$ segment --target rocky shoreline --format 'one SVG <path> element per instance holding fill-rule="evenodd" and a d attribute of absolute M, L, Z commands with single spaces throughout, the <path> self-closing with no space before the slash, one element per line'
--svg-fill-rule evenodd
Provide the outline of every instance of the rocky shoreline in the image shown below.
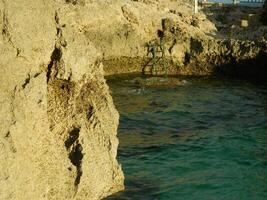
<path fill-rule="evenodd" d="M 266 78 L 266 59 L 267 45 L 266 38 L 267 28 L 259 19 L 262 14 L 262 9 L 203 6 L 198 14 L 194 15 L 191 1 L 151 0 L 30 0 L 26 3 L 18 0 L 1 0 L 0 5 L 0 25 L 1 29 L 0 46 L 0 79 L 1 83 L 0 98 L 1 106 L 0 125 L 0 199 L 100 199 L 123 189 L 124 175 L 116 158 L 118 145 L 117 132 L 119 115 L 114 106 L 104 75 L 111 75 L 125 73 L 143 72 L 150 75 L 164 74 L 167 70 L 159 66 L 155 71 L 145 67 L 148 58 L 146 44 L 152 41 L 164 41 L 164 52 L 168 66 L 168 75 L 209 75 L 220 71 L 228 74 L 245 77 Z M 224 19 L 217 10 L 233 14 Z M 240 24 L 243 19 L 247 20 L 249 26 L 242 27 Z"/>
<path fill-rule="evenodd" d="M 220 73 L 233 76 L 242 77 L 248 77 L 265 79 L 266 69 L 263 67 L 266 62 L 265 56 L 267 51 L 267 28 L 261 20 L 261 16 L 262 12 L 260 8 L 221 6 L 213 5 L 211 6 L 202 8 L 202 12 L 196 15 L 191 15 L 182 13 L 179 9 L 174 10 L 169 7 L 169 12 L 161 20 L 166 23 L 154 30 L 155 36 L 157 31 L 163 31 L 162 38 L 158 37 L 151 37 L 148 41 L 165 39 L 165 51 L 168 75 L 208 75 Z M 145 50 L 145 43 L 139 44 L 132 44 L 130 40 L 127 44 L 135 46 L 139 50 L 129 56 L 127 54 L 120 56 L 111 56 L 107 59 L 107 55 L 103 60 L 105 73 L 109 75 L 121 73 L 144 72 L 147 74 L 156 75 L 165 74 L 162 63 L 158 64 L 156 73 L 149 67 L 145 67 L 146 63 L 149 59 Z M 242 21 L 248 21 L 248 27 L 242 27 Z"/>

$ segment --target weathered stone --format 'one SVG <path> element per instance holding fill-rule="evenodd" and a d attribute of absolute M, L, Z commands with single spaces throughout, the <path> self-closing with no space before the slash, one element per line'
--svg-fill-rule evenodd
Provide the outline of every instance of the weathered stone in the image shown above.
<path fill-rule="evenodd" d="M 148 60 L 145 45 L 148 41 L 164 42 L 164 52 L 169 74 L 198 75 L 207 75 L 218 71 L 265 76 L 267 49 L 266 36 L 267 31 L 259 22 L 257 12 L 253 21 L 244 31 L 240 27 L 240 8 L 224 7 L 211 7 L 192 16 L 193 8 L 188 1 L 156 0 L 137 0 L 133 1 L 125 0 L 30 0 L 26 2 L 18 0 L 1 0 L 0 5 L 0 25 L 1 29 L 0 46 L 0 79 L 1 83 L 0 98 L 1 111 L 0 120 L 0 199 L 95 199 L 100 199 L 110 194 L 123 189 L 123 176 L 121 168 L 116 159 L 118 141 L 116 135 L 119 117 L 113 103 L 103 76 L 103 66 L 106 75 L 131 72 L 142 72 L 151 73 L 151 68 L 143 69 Z M 164 74 L 165 70 L 162 64 L 157 70 L 157 74 Z M 156 84 L 158 79 L 151 79 L 148 85 Z M 223 24 L 219 14 L 227 15 Z M 167 20 L 163 28 L 162 23 L 163 18 Z M 257 65 L 253 64 L 253 60 L 259 60 Z M 184 84 L 181 82 L 174 82 L 169 84 Z M 247 66 L 238 67 L 241 63 Z M 246 12 L 251 13 L 251 8 Z M 232 33 L 229 39 L 230 29 Z"/>
<path fill-rule="evenodd" d="M 102 65 L 99 61 L 99 52 L 79 29 L 82 25 L 82 16 L 86 9 L 77 10 L 76 6 L 81 6 L 81 1 L 73 1 L 31 0 L 25 2 L 17 0 L 11 1 L 5 0 L 0 2 L 0 26 L 2 30 L 0 40 L 0 79 L 1 83 L 0 98 L 1 109 L 0 124 L 0 199 L 38 200 L 43 199 L 100 199 L 110 194 L 123 189 L 123 175 L 120 166 L 116 160 L 118 141 L 116 135 L 119 115 L 115 109 L 103 76 Z"/>

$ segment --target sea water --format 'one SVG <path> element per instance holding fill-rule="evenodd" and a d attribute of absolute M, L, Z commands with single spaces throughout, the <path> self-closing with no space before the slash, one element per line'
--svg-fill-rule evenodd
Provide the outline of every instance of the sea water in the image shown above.
<path fill-rule="evenodd" d="M 120 114 L 120 123 L 118 133 L 120 143 L 118 153 L 118 159 L 122 166 L 125 176 L 126 190 L 107 199 L 116 200 L 228 200 L 267 200 L 267 86 L 263 84 L 254 84 L 242 81 L 206 77 L 200 78 L 186 78 L 180 86 L 151 87 L 135 86 L 133 77 L 117 77 L 108 81 L 116 107 Z"/>

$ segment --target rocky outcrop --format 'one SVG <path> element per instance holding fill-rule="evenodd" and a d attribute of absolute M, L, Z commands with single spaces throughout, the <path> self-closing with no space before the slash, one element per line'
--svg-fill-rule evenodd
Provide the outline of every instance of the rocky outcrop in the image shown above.
<path fill-rule="evenodd" d="M 123 173 L 116 159 L 118 141 L 116 135 L 119 117 L 113 103 L 103 76 L 103 67 L 106 75 L 119 73 L 140 72 L 163 74 L 165 69 L 161 66 L 152 72 L 151 68 L 144 68 L 147 61 L 147 43 L 153 41 L 158 43 L 163 41 L 169 74 L 205 75 L 220 71 L 231 74 L 235 73 L 261 75 L 265 77 L 267 73 L 263 73 L 266 63 L 266 27 L 257 25 L 246 28 L 240 27 L 229 18 L 227 26 L 223 25 L 222 18 L 215 16 L 213 10 L 204 8 L 196 15 L 192 14 L 193 8 L 188 1 L 152 0 L 37 0 L 19 1 L 1 0 L 0 5 L 0 79 L 1 83 L 0 98 L 1 111 L 0 120 L 0 199 L 100 199 L 110 194 L 123 189 Z M 248 15 L 257 21 L 257 15 Z"/>
<path fill-rule="evenodd" d="M 163 37 L 165 41 L 165 54 L 168 65 L 168 73 L 179 75 L 205 75 L 218 72 L 227 67 L 228 70 L 223 70 L 230 72 L 229 65 L 236 65 L 236 69 L 244 69 L 237 67 L 238 63 L 245 63 L 245 61 L 256 58 L 266 51 L 266 47 L 267 28 L 259 22 L 260 11 L 253 8 L 219 7 L 214 6 L 210 7 L 203 7 L 198 14 L 194 15 L 192 5 L 183 1 L 171 1 L 167 0 L 149 1 L 129 1 L 119 0 L 115 3 L 108 5 L 101 3 L 93 3 L 89 5 L 95 17 L 90 19 L 90 26 L 83 26 L 81 30 L 102 54 L 101 59 L 104 65 L 104 70 L 106 75 L 122 73 L 129 73 L 146 71 L 146 73 L 151 73 L 151 67 L 144 68 L 148 62 L 146 43 L 157 40 L 158 44 L 162 38 L 159 33 L 164 32 Z M 241 22 L 244 18 L 249 21 L 249 27 L 241 27 Z M 163 20 L 171 22 L 165 30 L 162 26 Z M 157 74 L 164 74 L 162 64 L 158 68 Z M 100 10 L 102 12 L 94 12 Z"/>
<path fill-rule="evenodd" d="M 101 58 L 104 65 L 104 70 L 106 75 L 119 73 L 140 72 L 145 62 L 147 51 L 145 44 L 150 41 L 158 38 L 157 32 L 162 29 L 162 19 L 167 18 L 171 18 L 181 25 L 182 29 L 193 26 L 191 24 L 199 18 L 199 22 L 202 28 L 202 35 L 213 32 L 217 29 L 211 22 L 207 20 L 204 14 L 200 14 L 196 16 L 192 16 L 192 6 L 182 1 L 161 0 L 155 1 L 131 1 L 119 0 L 110 4 L 106 4 L 103 2 L 94 2 L 88 5 L 88 9 L 93 17 L 89 18 L 90 23 L 88 25 L 81 27 L 81 30 L 90 41 L 95 44 L 96 48 L 102 53 Z M 189 35 L 191 30 L 184 29 Z M 176 52 L 178 57 L 181 56 L 180 52 Z"/>
<path fill-rule="evenodd" d="M 266 70 L 264 66 L 267 61 L 266 57 L 267 53 L 267 42 L 264 37 L 253 40 L 244 39 L 220 38 L 215 38 L 212 36 L 204 35 L 199 31 L 190 31 L 191 34 L 181 34 L 180 30 L 184 30 L 179 23 L 174 22 L 169 18 L 169 27 L 164 32 L 162 40 L 165 40 L 165 47 L 168 51 L 166 52 L 168 65 L 169 66 L 168 71 L 169 74 L 196 75 L 207 75 L 220 72 L 226 74 L 234 76 L 245 77 L 262 78 L 262 79 L 266 78 Z M 161 65 L 158 73 L 164 72 L 163 66 Z M 182 55 L 177 58 L 178 53 L 178 52 Z M 192 29 L 196 29 L 196 27 L 192 27 Z M 181 41 L 180 44 L 176 41 Z"/>
<path fill-rule="evenodd" d="M 0 4 L 0 25 L 1 29 L 0 42 L 0 79 L 1 83 L 0 98 L 1 111 L 0 120 L 0 199 L 86 199 L 100 199 L 110 194 L 123 189 L 123 176 L 121 168 L 116 159 L 118 141 L 116 135 L 118 123 L 118 114 L 114 107 L 113 103 L 103 76 L 102 64 L 98 61 L 100 54 L 93 45 L 80 30 L 88 12 L 85 6 L 86 1 L 72 1 L 30 0 L 26 2 L 17 0 L 12 1 L 2 0 Z"/>

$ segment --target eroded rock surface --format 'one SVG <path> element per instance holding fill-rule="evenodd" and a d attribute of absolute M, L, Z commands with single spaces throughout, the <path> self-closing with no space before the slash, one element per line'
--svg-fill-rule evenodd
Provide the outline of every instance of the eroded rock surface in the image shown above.
<path fill-rule="evenodd" d="M 118 0 L 109 5 L 103 2 L 93 2 L 86 7 L 94 17 L 84 24 L 81 30 L 90 41 L 95 44 L 96 48 L 101 52 L 101 59 L 104 65 L 104 70 L 106 75 L 122 73 L 140 72 L 145 71 L 150 74 L 152 73 L 151 67 L 144 68 L 148 62 L 146 44 L 151 41 L 155 40 L 159 42 L 163 37 L 165 41 L 165 53 L 169 74 L 198 75 L 205 75 L 210 74 L 222 69 L 231 72 L 229 65 L 242 64 L 249 60 L 256 60 L 266 54 L 266 49 L 267 27 L 260 22 L 260 16 L 263 11 L 259 8 L 241 8 L 229 6 L 220 7 L 216 6 L 201 7 L 198 14 L 193 15 L 193 7 L 190 2 L 182 1 L 160 0 L 156 1 L 122 0 Z M 262 67 L 258 68 L 240 67 L 236 65 L 235 72 L 245 69 L 244 74 L 249 74 L 249 71 L 261 71 Z M 248 27 L 242 27 L 241 21 L 248 21 Z M 169 23 L 165 30 L 162 23 L 166 19 Z M 157 74 L 164 73 L 162 67 L 159 67 Z M 262 62 L 256 61 L 254 67 Z M 160 32 L 164 32 L 161 36 L 160 37 Z"/>
<path fill-rule="evenodd" d="M 220 17 L 213 18 L 212 8 L 203 9 L 197 15 L 193 15 L 193 8 L 189 1 L 155 0 L 30 0 L 26 2 L 18 0 L 0 0 L 0 79 L 1 83 L 0 98 L 1 111 L 0 120 L 0 199 L 100 199 L 110 194 L 123 189 L 123 176 L 121 168 L 116 159 L 118 141 L 116 135 L 119 117 L 113 103 L 103 76 L 103 66 L 106 75 L 129 72 L 164 73 L 164 69 L 160 67 L 154 72 L 149 68 L 144 69 L 147 59 L 146 42 L 164 40 L 164 50 L 169 74 L 200 75 L 210 74 L 217 70 L 249 74 L 253 73 L 266 76 L 261 69 L 266 63 L 266 26 L 256 23 L 247 28 L 240 28 L 236 22 L 227 21 L 227 26 L 223 26 Z M 232 39 L 226 34 L 227 30 L 233 30 L 228 34 L 235 34 L 236 38 Z M 257 20 L 258 16 L 250 15 L 252 21 Z M 254 59 L 256 58 L 259 67 L 255 69 Z M 242 30 L 248 37 L 240 37 Z M 245 67 L 238 67 L 243 62 Z"/>
<path fill-rule="evenodd" d="M 33 199 L 100 199 L 123 188 L 123 176 L 121 168 L 116 159 L 118 141 L 116 135 L 119 115 L 115 109 L 103 76 L 102 64 L 98 61 L 99 53 L 89 40 L 79 31 L 83 21 L 87 20 L 84 14 L 88 12 L 84 7 L 87 1 L 61 1 L 43 0 L 15 1 L 3 0 L 0 3 L 0 25 L 1 29 L 0 42 L 0 78 L 1 82 L 0 99 L 1 110 L 0 121 L 0 199 Z"/>

